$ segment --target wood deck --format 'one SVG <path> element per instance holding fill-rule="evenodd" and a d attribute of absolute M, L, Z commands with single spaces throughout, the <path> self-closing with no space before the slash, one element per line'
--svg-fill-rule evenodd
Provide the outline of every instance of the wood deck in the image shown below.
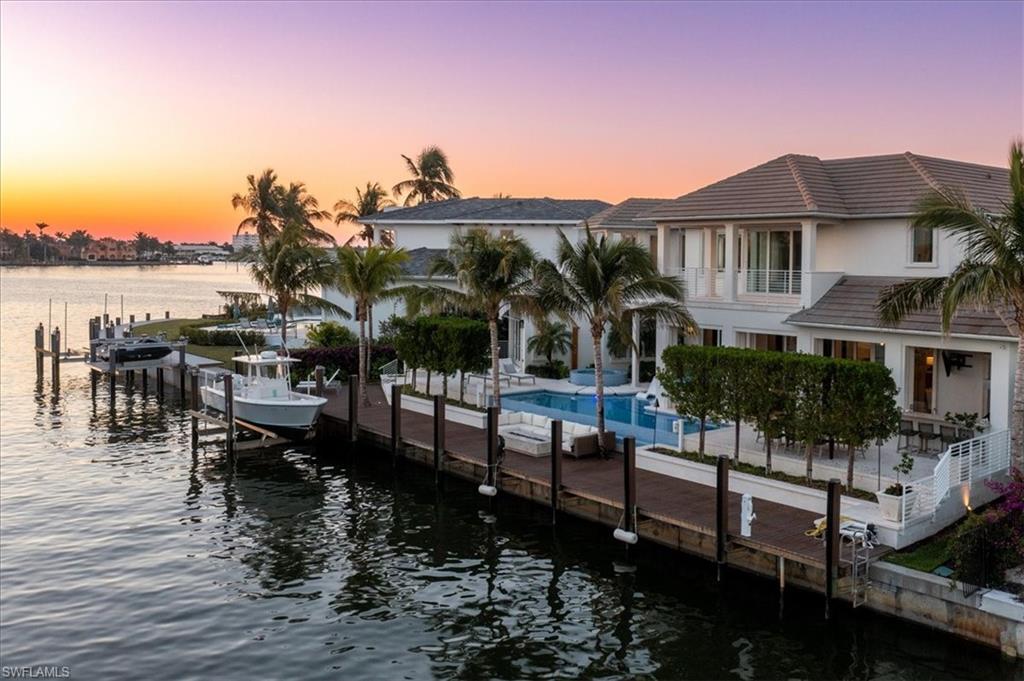
<path fill-rule="evenodd" d="M 823 569 L 825 562 L 825 542 L 805 535 L 820 515 L 765 500 L 755 501 L 756 518 L 749 538 L 739 537 L 741 494 L 729 493 L 730 545 L 733 550 L 742 547 Z M 715 528 L 716 489 L 712 487 L 656 473 L 637 469 L 638 522 L 642 530 L 645 520 L 654 519 L 714 538 Z M 617 509 L 623 509 L 622 457 L 576 459 L 564 456 L 562 470 L 563 494 L 596 501 Z M 486 462 L 486 430 L 448 421 L 446 425 L 446 458 L 482 465 Z M 550 459 L 533 457 L 507 449 L 501 468 L 502 476 L 527 480 L 550 489 Z M 390 438 L 390 409 L 379 386 L 371 386 L 371 406 L 359 409 L 359 428 L 381 439 Z M 430 450 L 433 442 L 433 416 L 402 409 L 402 443 Z M 348 395 L 345 389 L 330 395 L 324 413 L 327 418 L 348 423 Z"/>

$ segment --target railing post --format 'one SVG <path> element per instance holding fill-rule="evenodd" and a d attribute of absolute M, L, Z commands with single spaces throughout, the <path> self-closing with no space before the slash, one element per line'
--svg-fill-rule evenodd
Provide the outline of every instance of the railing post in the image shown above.
<path fill-rule="evenodd" d="M 193 368 L 190 372 L 189 376 L 190 380 L 190 408 L 193 413 L 191 417 L 191 445 L 193 450 L 198 449 L 199 420 L 196 414 L 199 410 L 199 369 Z"/>
<path fill-rule="evenodd" d="M 315 387 L 316 395 L 320 397 L 324 396 L 324 376 L 325 368 L 321 365 L 317 365 L 314 370 L 315 380 Z"/>
<path fill-rule="evenodd" d="M 562 444 L 563 422 L 559 419 L 552 419 L 551 424 L 551 454 L 550 504 L 551 508 L 552 524 L 556 524 L 559 506 L 559 500 L 562 484 Z"/>
<path fill-rule="evenodd" d="M 391 451 L 394 461 L 397 461 L 398 452 L 401 445 L 401 386 L 392 383 L 391 390 Z"/>
<path fill-rule="evenodd" d="M 825 587 L 826 595 L 825 616 L 828 620 L 831 615 L 831 609 L 838 572 L 840 539 L 839 528 L 842 484 L 837 478 L 829 479 L 827 490 L 826 527 L 826 564 Z"/>
<path fill-rule="evenodd" d="M 350 442 L 356 442 L 358 435 L 359 393 L 358 381 L 353 376 L 349 376 L 348 407 L 349 435 Z"/>
<path fill-rule="evenodd" d="M 721 454 L 717 457 L 716 480 L 716 551 L 717 579 L 721 579 L 722 567 L 726 564 L 727 554 L 727 546 L 729 527 L 729 455 Z"/>
<path fill-rule="evenodd" d="M 445 433 L 446 403 L 444 395 L 434 395 L 433 400 L 433 454 L 435 477 L 435 482 L 439 482 L 441 470 L 443 463 L 443 458 L 446 446 L 445 441 Z"/>

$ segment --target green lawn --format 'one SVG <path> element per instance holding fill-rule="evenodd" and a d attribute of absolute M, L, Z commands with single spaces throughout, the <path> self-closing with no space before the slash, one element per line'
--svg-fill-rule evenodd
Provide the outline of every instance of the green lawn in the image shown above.
<path fill-rule="evenodd" d="M 905 567 L 929 573 L 951 560 L 950 543 L 954 532 L 947 530 L 909 547 L 885 556 L 883 560 Z"/>
<path fill-rule="evenodd" d="M 147 334 L 152 336 L 164 333 L 169 340 L 175 340 L 181 336 L 181 327 L 200 325 L 215 325 L 220 320 L 214 319 L 176 319 L 145 323 L 137 327 L 137 335 Z M 220 362 L 225 368 L 231 368 L 231 358 L 238 352 L 242 351 L 241 346 L 208 346 L 189 344 L 187 349 L 189 353 L 208 358 Z"/>

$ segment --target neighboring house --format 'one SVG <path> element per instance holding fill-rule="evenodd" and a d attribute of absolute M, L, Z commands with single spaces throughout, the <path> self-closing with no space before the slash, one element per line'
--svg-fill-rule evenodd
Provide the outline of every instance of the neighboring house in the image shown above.
<path fill-rule="evenodd" d="M 992 311 L 961 312 L 948 335 L 942 335 L 938 312 L 914 314 L 896 328 L 883 328 L 873 308 L 881 288 L 906 278 L 948 275 L 963 257 L 960 245 L 944 234 L 909 227 L 919 198 L 938 187 L 958 188 L 983 210 L 998 211 L 1009 194 L 1008 169 L 906 154 L 826 160 L 804 155 L 786 155 L 638 214 L 641 231 L 655 223 L 659 269 L 682 277 L 687 287 L 687 306 L 702 330 L 697 337 L 683 338 L 677 328 L 658 328 L 657 355 L 668 345 L 683 342 L 802 352 L 880 362 L 890 368 L 899 389 L 901 406 L 914 417 L 941 421 L 946 412 L 975 412 L 990 419 L 993 428 L 1008 427 L 1017 341 Z"/>
<path fill-rule="evenodd" d="M 220 246 L 207 243 L 183 243 L 174 245 L 175 256 L 186 258 L 190 260 L 203 260 L 207 262 L 216 259 L 226 259 L 231 253 Z"/>
<path fill-rule="evenodd" d="M 131 242 L 105 237 L 89 243 L 82 251 L 82 258 L 88 261 L 134 261 L 137 257 L 136 249 Z"/>
<path fill-rule="evenodd" d="M 407 249 L 411 256 L 405 268 L 406 278 L 401 284 L 422 283 L 426 281 L 431 262 L 446 252 L 453 230 L 483 227 L 497 234 L 515 234 L 523 237 L 540 257 L 553 258 L 558 241 L 556 232 L 560 229 L 573 239 L 586 219 L 610 206 L 606 202 L 595 200 L 572 200 L 545 198 L 478 198 L 474 197 L 433 202 L 406 208 L 396 208 L 362 219 L 360 223 L 373 225 L 376 240 Z M 510 357 L 522 366 L 534 362 L 527 356 L 526 341 L 533 333 L 533 321 L 506 314 L 500 328 L 502 357 Z M 573 349 L 566 361 L 572 367 L 585 367 L 593 362 L 592 343 L 587 330 L 581 329 L 573 334 Z M 374 307 L 374 333 L 391 314 L 402 314 L 404 309 L 400 301 L 388 301 Z M 324 297 L 354 312 L 354 302 L 333 289 L 324 290 Z M 354 330 L 359 326 L 354 319 L 345 323 Z M 445 285 L 444 280 L 433 279 L 433 283 Z"/>

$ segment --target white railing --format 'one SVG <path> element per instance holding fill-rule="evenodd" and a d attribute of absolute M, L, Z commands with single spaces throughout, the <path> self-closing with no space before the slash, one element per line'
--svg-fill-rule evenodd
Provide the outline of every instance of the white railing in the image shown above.
<path fill-rule="evenodd" d="M 746 269 L 737 271 L 737 285 L 736 289 L 738 294 L 771 295 L 800 295 L 802 286 L 802 272 L 797 270 L 753 269 Z"/>
<path fill-rule="evenodd" d="M 395 359 L 381 366 L 379 370 L 379 374 L 382 385 L 393 383 L 404 384 L 405 374 L 399 370 L 399 360 Z"/>
<path fill-rule="evenodd" d="M 716 268 L 700 268 L 683 268 L 671 270 L 669 274 L 682 280 L 687 298 L 720 298 L 724 292 L 724 270 Z"/>
<path fill-rule="evenodd" d="M 937 509 L 947 500 L 951 491 L 963 485 L 990 478 L 1009 470 L 1011 459 L 1010 430 L 1001 430 L 950 445 L 937 463 L 931 476 L 907 484 L 900 503 L 899 521 L 903 523 L 925 516 L 934 516 Z M 964 503 L 958 498 L 951 503 Z"/>

